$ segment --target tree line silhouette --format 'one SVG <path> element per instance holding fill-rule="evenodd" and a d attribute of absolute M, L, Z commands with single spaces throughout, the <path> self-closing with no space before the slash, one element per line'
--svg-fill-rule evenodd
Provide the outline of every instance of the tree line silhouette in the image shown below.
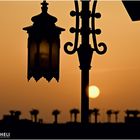
<path fill-rule="evenodd" d="M 99 118 L 100 114 L 101 116 L 100 109 L 96 108 L 92 108 L 94 109 L 89 109 L 89 123 L 93 123 L 93 119 L 94 117 L 94 121 L 95 125 L 97 123 L 101 123 L 98 118 Z M 110 109 L 106 110 L 107 119 L 107 123 L 112 123 L 112 115 L 116 116 L 115 117 L 115 122 L 113 123 L 117 123 L 119 122 L 118 120 L 120 111 L 119 110 L 115 110 Z M 131 119 L 140 119 L 138 116 L 140 113 L 140 111 L 138 110 L 131 110 L 127 109 L 125 112 L 126 116 L 125 117 L 125 121 L 129 121 Z M 37 122 L 39 123 L 43 123 L 43 119 L 39 118 L 38 119 L 39 111 L 38 109 L 33 109 L 29 111 L 31 117 L 31 121 L 37 123 Z M 13 118 L 15 120 L 20 120 L 20 117 L 22 113 L 20 112 L 22 111 L 16 110 L 11 110 L 9 111 L 10 115 L 5 115 L 4 114 L 3 119 L 11 118 L 9 119 Z M 77 123 L 78 123 L 78 114 L 80 114 L 80 113 L 79 109 L 75 108 L 69 110 L 70 116 L 70 122 Z M 54 122 L 52 123 L 57 124 L 59 123 L 58 118 L 61 113 L 62 112 L 58 109 L 54 109 L 52 112 L 52 116 L 54 117 Z"/>
<path fill-rule="evenodd" d="M 124 118 L 124 122 L 120 122 L 119 119 L 120 111 L 118 110 L 109 109 L 103 112 L 106 114 L 106 120 L 105 122 L 101 122 L 99 118 L 102 114 L 101 110 L 97 108 L 89 109 L 89 123 L 87 124 L 82 124 L 78 119 L 78 115 L 80 115 L 80 110 L 77 108 L 73 108 L 69 110 L 70 118 L 67 122 L 63 123 L 59 123 L 59 116 L 60 116 L 62 112 L 58 109 L 54 109 L 51 113 L 53 117 L 53 123 L 44 123 L 42 118 L 39 118 L 39 113 L 41 112 L 37 109 L 32 109 L 29 111 L 30 117 L 30 119 L 25 119 L 21 118 L 22 112 L 18 110 L 10 110 L 8 114 L 3 115 L 2 121 L 1 119 L 0 122 L 0 133 L 5 131 L 9 133 L 10 131 L 11 135 L 10 138 L 33 138 L 31 139 L 38 138 L 81 138 L 79 139 L 88 138 L 140 138 L 139 130 L 140 128 L 140 111 L 138 110 L 134 110 L 128 109 L 124 111 L 125 115 Z M 114 118 L 112 121 L 112 117 Z"/>

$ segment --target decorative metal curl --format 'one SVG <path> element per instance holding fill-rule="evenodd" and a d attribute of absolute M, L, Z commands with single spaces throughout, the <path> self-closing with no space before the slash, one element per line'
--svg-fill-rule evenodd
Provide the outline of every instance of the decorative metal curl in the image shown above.
<path fill-rule="evenodd" d="M 101 32 L 101 30 L 99 29 L 95 29 L 95 18 L 100 18 L 101 16 L 101 14 L 99 13 L 95 13 L 96 10 L 97 0 L 95 0 L 93 4 L 92 13 L 92 18 L 91 22 L 92 28 L 92 34 L 93 42 L 94 46 L 93 51 L 97 51 L 95 52 L 101 55 L 106 53 L 107 49 L 107 47 L 105 43 L 101 42 L 97 45 L 96 34 L 100 34 Z M 100 47 L 104 48 L 101 50 L 98 48 Z"/>
<path fill-rule="evenodd" d="M 64 45 L 64 51 L 68 54 L 73 54 L 77 51 L 78 45 L 79 30 L 79 14 L 80 16 L 79 11 L 78 0 L 76 0 L 74 1 L 75 5 L 75 11 L 71 11 L 71 16 L 76 16 L 76 27 L 75 31 L 74 31 L 71 30 L 72 28 L 70 30 L 71 33 L 74 33 L 75 32 L 75 38 L 74 47 L 73 44 L 74 43 L 68 42 Z M 73 49 L 71 50 L 68 49 L 68 47 L 73 47 Z"/>

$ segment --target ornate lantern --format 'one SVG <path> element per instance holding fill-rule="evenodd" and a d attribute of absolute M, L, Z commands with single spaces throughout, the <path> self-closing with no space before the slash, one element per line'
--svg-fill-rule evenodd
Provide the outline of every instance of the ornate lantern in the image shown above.
<path fill-rule="evenodd" d="M 54 77 L 58 82 L 59 78 L 59 63 L 60 43 L 60 36 L 61 32 L 65 30 L 65 29 L 58 27 L 55 24 L 57 20 L 57 18 L 52 16 L 47 13 L 48 7 L 47 8 L 48 3 L 45 1 L 44 1 L 41 3 L 42 7 L 42 13 L 38 15 L 31 18 L 33 25 L 28 27 L 23 28 L 23 30 L 26 30 L 29 36 L 28 39 L 28 79 L 29 81 L 31 77 L 34 77 L 37 82 L 41 77 L 47 78 L 45 79 L 49 81 Z"/>

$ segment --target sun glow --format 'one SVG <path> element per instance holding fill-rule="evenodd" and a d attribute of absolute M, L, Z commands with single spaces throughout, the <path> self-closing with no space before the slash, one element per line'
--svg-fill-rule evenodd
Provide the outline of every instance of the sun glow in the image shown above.
<path fill-rule="evenodd" d="M 99 96 L 100 92 L 99 88 L 96 86 L 92 86 L 94 85 L 90 86 L 89 87 L 89 97 L 92 98 L 97 98 Z"/>

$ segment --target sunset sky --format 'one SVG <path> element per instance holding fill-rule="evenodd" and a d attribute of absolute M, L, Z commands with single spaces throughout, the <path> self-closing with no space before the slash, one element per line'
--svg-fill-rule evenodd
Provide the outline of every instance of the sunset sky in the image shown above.
<path fill-rule="evenodd" d="M 76 107 L 80 109 L 80 100 L 81 96 L 80 87 L 81 80 L 78 57 L 76 53 L 71 56 L 65 53 L 63 47 L 66 42 L 74 40 L 74 34 L 69 33 L 69 28 L 75 25 L 75 17 L 70 17 L 69 12 L 74 9 L 74 3 L 71 1 L 50 1 L 48 13 L 58 18 L 57 25 L 66 29 L 66 31 L 61 34 L 60 69 L 60 81 L 58 84 L 54 78 L 50 83 L 49 83 L 43 78 L 37 82 L 32 78 L 28 83 L 27 76 L 27 33 L 21 29 L 32 24 L 31 17 L 40 13 L 41 12 L 40 5 L 40 1 L 0 1 L 0 75 L 0 118 L 2 118 L 3 114 L 8 114 L 10 110 L 22 110 L 22 118 L 26 118 L 30 119 L 29 111 L 33 108 L 39 109 L 40 113 L 38 118 L 43 118 L 44 122 L 54 122 L 51 113 L 53 109 L 57 109 L 61 110 L 60 121 L 65 122 L 69 120 L 70 118 L 69 110 Z M 108 47 L 108 50 L 106 54 L 101 56 L 95 53 L 92 60 L 92 68 L 90 71 L 90 85 L 95 85 L 99 87 L 101 93 L 97 99 L 90 99 L 90 108 L 98 107 L 101 112 L 100 121 L 107 121 L 105 111 L 108 109 L 120 110 L 121 111 L 119 120 L 123 120 L 124 112 L 127 109 L 140 109 L 140 21 L 132 22 L 125 9 L 121 1 L 100 1 L 97 5 L 97 11 L 102 13 L 102 18 L 96 20 L 96 27 L 102 29 L 102 34 L 96 37 L 98 42 L 102 41 L 106 43 Z M 80 45 L 80 38 L 79 43 Z M 79 119 L 80 121 L 80 114 Z"/>

